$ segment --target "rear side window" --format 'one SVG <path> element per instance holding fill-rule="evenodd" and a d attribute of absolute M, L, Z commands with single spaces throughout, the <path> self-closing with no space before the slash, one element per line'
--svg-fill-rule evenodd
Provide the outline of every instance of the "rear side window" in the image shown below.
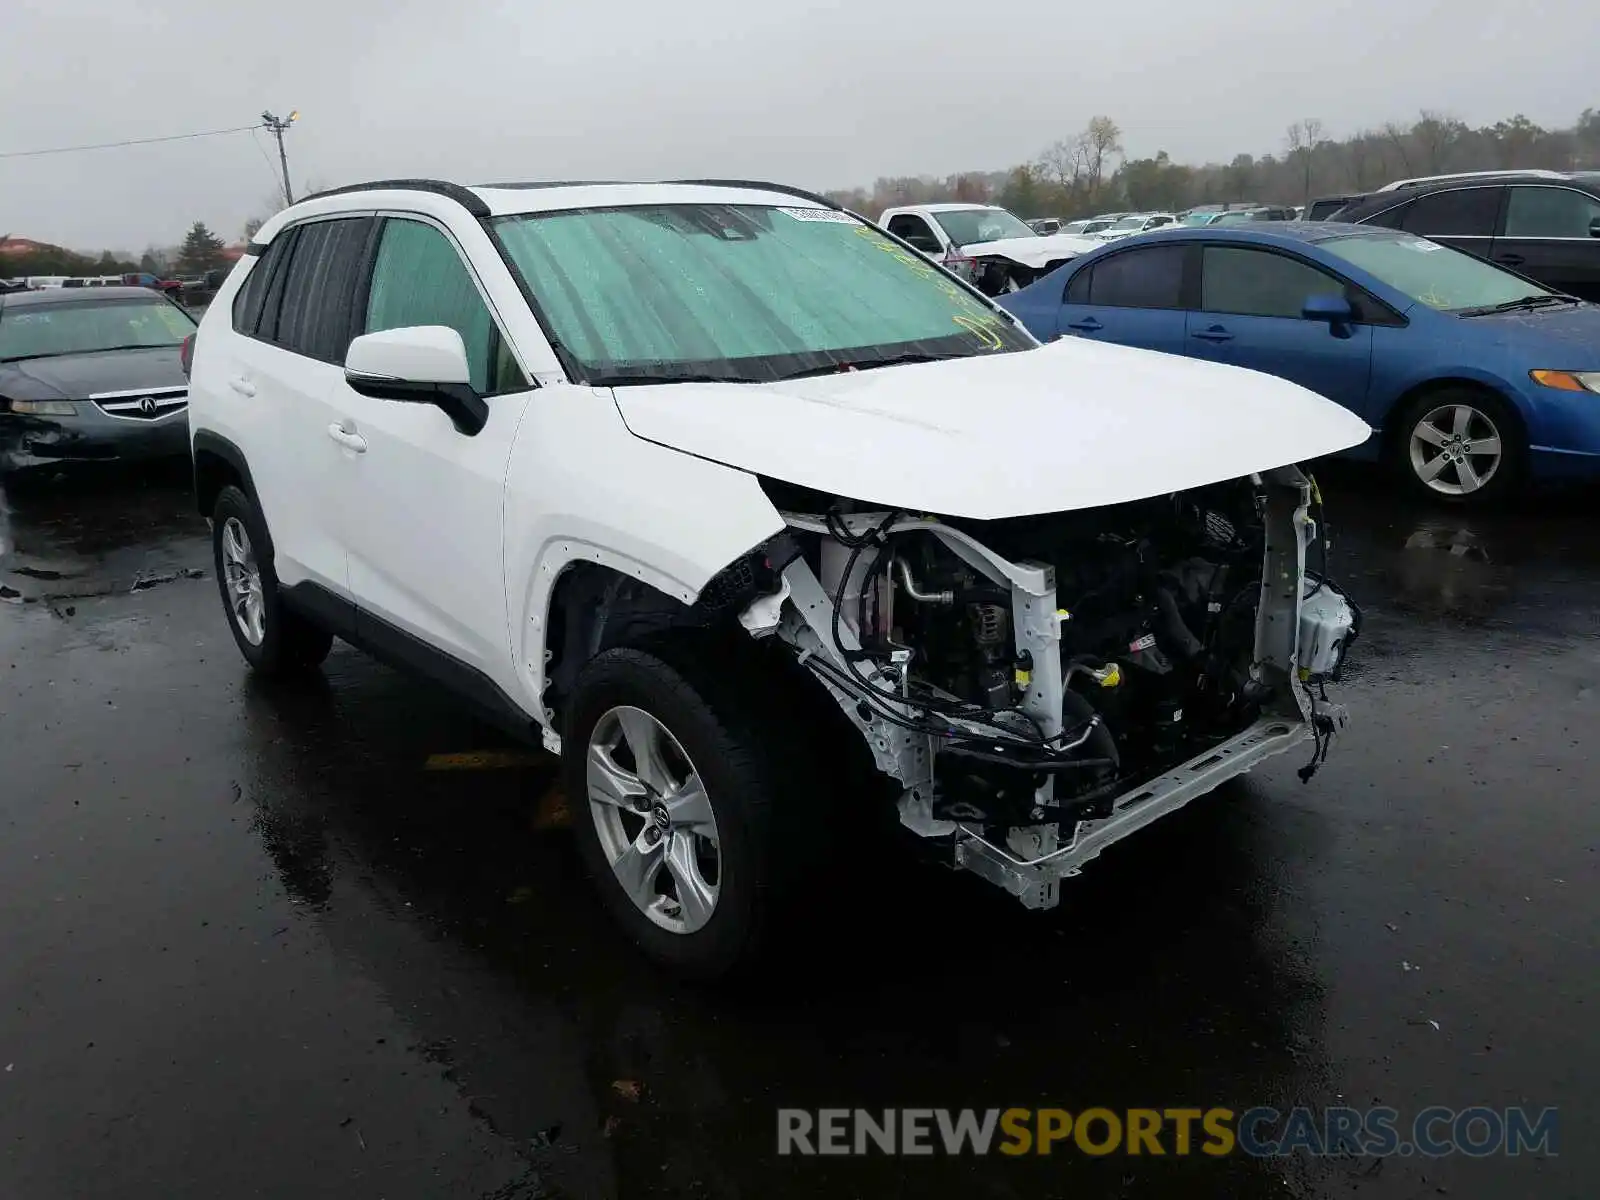
<path fill-rule="evenodd" d="M 473 389 L 486 395 L 524 385 L 485 302 L 453 243 L 441 231 L 423 222 L 396 218 L 385 220 L 375 261 L 363 326 L 363 333 L 415 326 L 441 325 L 455 330 L 461 337 L 466 350 Z"/>
<path fill-rule="evenodd" d="M 1177 309 L 1181 307 L 1181 288 L 1185 250 L 1183 246 L 1172 245 L 1129 251 L 1103 259 L 1094 265 L 1089 299 L 1092 304 L 1111 307 Z"/>
<path fill-rule="evenodd" d="M 1491 237 L 1494 232 L 1502 189 L 1498 187 L 1478 187 L 1442 191 L 1419 197 L 1410 206 L 1403 219 L 1401 227 L 1407 231 L 1428 236 L 1468 236 Z"/>
<path fill-rule="evenodd" d="M 326 362 L 342 364 L 352 334 L 352 298 L 359 282 L 362 262 L 374 219 L 360 217 L 311 222 L 301 227 L 284 278 L 273 340 L 287 350 Z"/>
<path fill-rule="evenodd" d="M 251 266 L 242 286 L 235 297 L 232 312 L 234 331 L 248 336 L 256 335 L 272 275 L 280 270 L 287 253 L 287 248 L 293 240 L 290 231 L 273 241 Z"/>

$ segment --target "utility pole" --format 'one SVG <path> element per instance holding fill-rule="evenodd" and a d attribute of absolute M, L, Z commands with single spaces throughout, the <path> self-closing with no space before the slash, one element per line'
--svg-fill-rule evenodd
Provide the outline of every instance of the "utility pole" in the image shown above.
<path fill-rule="evenodd" d="M 283 192 L 286 206 L 294 204 L 292 190 L 284 145 L 283 135 L 298 118 L 298 110 L 290 112 L 286 119 L 280 119 L 268 110 L 262 113 L 263 127 L 273 133 L 277 141 L 282 177 Z"/>

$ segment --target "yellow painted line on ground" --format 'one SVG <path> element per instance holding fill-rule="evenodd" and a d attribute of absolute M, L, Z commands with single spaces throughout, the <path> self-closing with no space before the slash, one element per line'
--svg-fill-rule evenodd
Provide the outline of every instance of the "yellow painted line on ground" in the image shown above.
<path fill-rule="evenodd" d="M 509 750 L 505 751 L 498 750 L 432 754 L 424 762 L 424 770 L 463 770 L 508 769 L 550 764 L 554 761 L 550 756 L 540 753 Z"/>

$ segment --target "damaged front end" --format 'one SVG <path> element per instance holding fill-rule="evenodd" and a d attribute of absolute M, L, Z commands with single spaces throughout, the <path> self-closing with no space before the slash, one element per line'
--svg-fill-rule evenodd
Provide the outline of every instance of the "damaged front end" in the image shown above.
<path fill-rule="evenodd" d="M 1312 751 L 1303 779 L 1319 765 L 1345 716 L 1325 695 L 1359 629 L 1359 611 L 1331 580 L 1306 571 L 1307 548 L 1318 545 L 1315 485 L 1297 468 L 1285 467 L 1244 479 L 1108 507 L 1005 520 L 961 520 L 873 509 L 772 485 L 789 530 L 766 558 L 781 588 L 746 607 L 740 621 L 752 636 L 777 638 L 822 683 L 864 738 L 878 770 L 898 783 L 900 823 L 942 847 L 952 866 L 979 874 L 1037 909 L 1056 904 L 1059 883 L 1107 847 L 1263 760 L 1309 741 Z"/>

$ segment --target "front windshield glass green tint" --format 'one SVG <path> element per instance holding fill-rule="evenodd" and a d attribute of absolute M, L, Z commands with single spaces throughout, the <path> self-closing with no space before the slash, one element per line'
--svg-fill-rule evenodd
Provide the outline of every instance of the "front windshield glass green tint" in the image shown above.
<path fill-rule="evenodd" d="M 1350 236 L 1323 241 L 1322 248 L 1358 267 L 1423 304 L 1441 310 L 1484 308 L 1551 293 L 1546 289 L 1463 252 L 1421 238 L 1398 236 Z"/>
<path fill-rule="evenodd" d="M 966 355 L 1025 348 L 1032 342 L 938 267 L 846 214 L 827 209 L 715 204 L 670 204 L 528 214 L 500 218 L 494 228 L 561 345 L 589 376 L 630 372 L 669 380 L 689 373 L 757 382 L 834 362 L 859 362 L 905 354 Z"/>

